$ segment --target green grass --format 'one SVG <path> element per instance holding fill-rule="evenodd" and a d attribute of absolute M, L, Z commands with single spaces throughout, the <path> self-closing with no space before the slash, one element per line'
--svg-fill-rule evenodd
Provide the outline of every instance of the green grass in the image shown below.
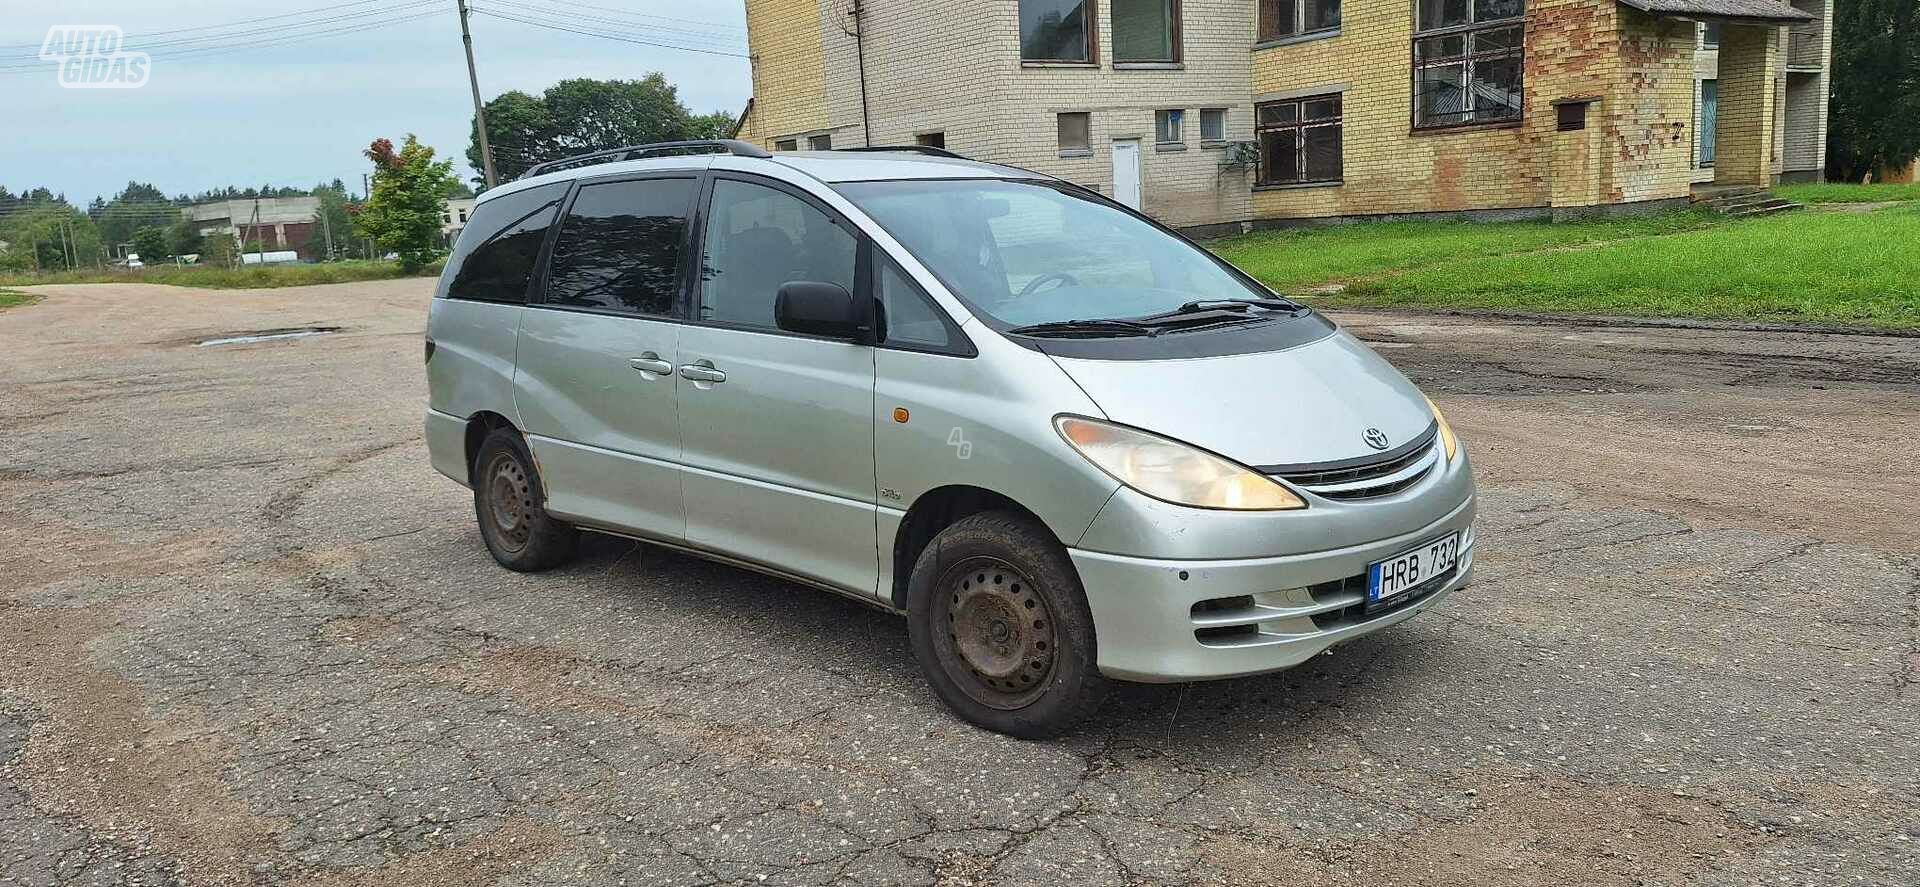
<path fill-rule="evenodd" d="M 1359 282 L 1340 294 L 1331 304 L 1558 313 L 1710 318 L 1920 330 L 1920 229 L 1920 207 L 1903 207 L 1866 214 L 1797 213 L 1736 222 L 1671 236 L 1634 239 L 1572 252 L 1486 257 L 1435 265 L 1400 275 Z"/>
<path fill-rule="evenodd" d="M 1785 185 L 1774 188 L 1775 193 L 1782 198 L 1804 204 L 1858 203 L 1892 201 L 1920 201 L 1920 184 L 1881 184 L 1867 185 L 1836 183 Z"/>
<path fill-rule="evenodd" d="M 228 268 L 205 266 L 154 266 L 140 269 L 112 271 L 78 270 L 35 275 L 27 274 L 0 275 L 0 286 L 25 286 L 55 284 L 119 283 L 145 283 L 216 289 L 247 289 L 301 286 L 438 275 L 444 260 L 428 266 L 417 275 L 406 275 L 395 262 L 349 261 L 315 264 L 298 264 Z"/>
<path fill-rule="evenodd" d="M 1800 212 L 1737 222 L 1690 212 L 1652 218 L 1552 225 L 1543 223 L 1390 223 L 1255 234 L 1213 243 L 1222 255 L 1278 290 L 1309 293 L 1318 285 L 1345 284 L 1338 293 L 1305 296 L 1315 306 L 1705 318 L 1920 330 L 1920 228 L 1920 204 L 1861 214 Z"/>
<path fill-rule="evenodd" d="M 37 298 L 29 294 L 11 290 L 0 289 L 0 310 L 25 304 L 33 301 Z"/>
<path fill-rule="evenodd" d="M 1268 231 L 1222 239 L 1208 244 L 1215 252 L 1271 286 L 1283 290 L 1354 281 L 1466 259 L 1540 250 L 1551 250 L 1702 228 L 1716 223 L 1716 216 L 1688 211 L 1636 218 L 1564 223 L 1386 222 Z"/>

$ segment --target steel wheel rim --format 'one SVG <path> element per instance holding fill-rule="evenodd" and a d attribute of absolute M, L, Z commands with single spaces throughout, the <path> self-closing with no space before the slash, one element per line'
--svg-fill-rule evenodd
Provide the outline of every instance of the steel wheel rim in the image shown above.
<path fill-rule="evenodd" d="M 941 596 L 936 602 L 936 644 L 943 669 L 967 696 L 982 705 L 1001 710 L 1016 710 L 1027 706 L 1046 693 L 1058 661 L 1057 623 L 1048 603 L 1025 573 L 999 558 L 978 557 L 953 566 L 941 577 Z"/>
<path fill-rule="evenodd" d="M 527 473 L 517 460 L 504 454 L 494 460 L 488 472 L 487 492 L 490 516 L 496 536 L 503 545 L 513 550 L 523 549 L 531 538 L 534 510 L 530 479 Z"/>

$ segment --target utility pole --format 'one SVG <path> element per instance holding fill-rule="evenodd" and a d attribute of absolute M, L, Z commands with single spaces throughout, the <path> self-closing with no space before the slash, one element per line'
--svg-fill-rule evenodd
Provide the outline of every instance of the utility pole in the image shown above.
<path fill-rule="evenodd" d="M 872 147 L 873 143 L 868 107 L 866 66 L 864 60 L 864 0 L 854 0 L 850 10 L 854 23 L 859 83 L 860 87 L 863 136 L 863 144 L 867 147 Z"/>
<path fill-rule="evenodd" d="M 491 150 L 483 103 L 478 83 L 469 24 L 469 13 L 466 0 L 456 0 L 458 8 L 475 112 L 476 124 L 486 183 L 489 189 L 496 187 L 498 182 Z"/>
<path fill-rule="evenodd" d="M 326 241 L 326 254 L 325 261 L 332 261 L 334 257 L 333 254 L 333 241 L 331 233 L 330 220 L 330 214 L 323 202 L 320 212 L 323 223 Z"/>

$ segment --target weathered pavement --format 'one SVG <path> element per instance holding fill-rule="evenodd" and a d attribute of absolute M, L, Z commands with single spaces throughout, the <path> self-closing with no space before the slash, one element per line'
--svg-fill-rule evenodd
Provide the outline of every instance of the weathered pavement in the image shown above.
<path fill-rule="evenodd" d="M 421 443 L 423 280 L 225 294 L 141 286 L 46 288 L 44 301 L 0 317 L 0 884 L 317 884 L 322 885 L 815 883 L 1920 884 L 1920 484 L 1912 461 L 1920 413 L 1920 340 L 1546 325 L 1364 314 L 1343 318 L 1446 406 L 1478 463 L 1484 494 L 1480 582 L 1439 611 L 1280 675 L 1221 683 L 1124 689 L 1093 725 L 1061 743 L 1022 743 L 960 725 L 922 687 L 897 619 L 763 577 L 602 539 L 570 570 L 528 578 L 497 569 L 480 546 L 465 492 L 430 472 Z M 344 327 L 324 337 L 202 349 L 191 343 L 218 334 L 310 324 Z"/>

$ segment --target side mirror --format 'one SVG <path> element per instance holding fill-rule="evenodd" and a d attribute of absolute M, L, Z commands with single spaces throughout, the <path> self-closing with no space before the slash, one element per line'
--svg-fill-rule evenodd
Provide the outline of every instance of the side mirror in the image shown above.
<path fill-rule="evenodd" d="M 833 283 L 805 281 L 793 281 L 782 285 L 778 291 L 775 307 L 776 324 L 781 330 L 803 334 L 859 341 L 864 335 L 866 320 L 857 309 L 855 299 L 844 287 Z"/>

